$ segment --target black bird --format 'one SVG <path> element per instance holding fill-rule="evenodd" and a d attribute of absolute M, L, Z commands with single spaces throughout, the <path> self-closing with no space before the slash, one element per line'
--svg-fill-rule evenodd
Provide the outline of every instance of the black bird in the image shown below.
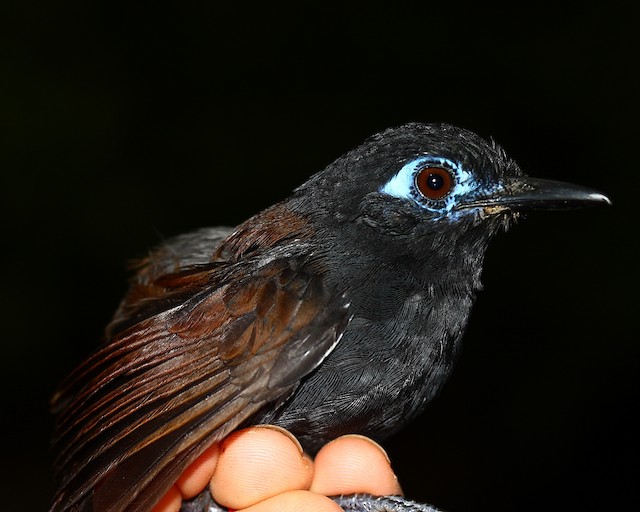
<path fill-rule="evenodd" d="M 586 188 L 526 177 L 500 147 L 462 129 L 447 125 L 410 124 L 378 133 L 297 188 L 291 196 L 234 228 L 209 228 L 179 237 L 155 249 L 143 263 L 107 330 L 105 343 L 66 380 L 51 402 L 58 415 L 55 434 L 57 491 L 51 511 L 148 511 L 184 470 L 204 449 L 239 427 L 254 423 L 274 423 L 292 431 L 310 454 L 338 435 L 357 432 L 382 440 L 418 414 L 440 389 L 451 371 L 480 281 L 484 253 L 491 238 L 525 209 L 560 209 L 610 203 L 606 196 Z"/>

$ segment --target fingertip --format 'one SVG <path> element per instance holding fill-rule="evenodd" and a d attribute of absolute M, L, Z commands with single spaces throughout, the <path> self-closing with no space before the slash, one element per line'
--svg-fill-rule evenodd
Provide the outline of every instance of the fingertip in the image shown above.
<path fill-rule="evenodd" d="M 296 490 L 277 495 L 238 512 L 298 512 L 302 511 L 307 512 L 344 512 L 342 508 L 329 498 L 306 490 Z"/>
<path fill-rule="evenodd" d="M 252 427 L 232 434 L 222 442 L 217 466 L 211 481 L 211 491 L 214 498 L 220 504 L 233 509 L 245 508 L 282 493 L 309 488 L 313 475 L 313 462 L 301 452 L 298 443 L 293 441 L 289 433 L 284 433 L 278 429 L 259 427 Z"/>
<path fill-rule="evenodd" d="M 397 495 L 402 493 L 398 480 L 392 469 L 386 452 L 376 443 L 370 439 L 359 435 L 348 435 L 337 439 L 324 446 L 318 453 L 314 462 L 315 473 L 310 490 L 319 494 L 330 495 L 349 494 L 362 492 L 377 495 Z"/>
<path fill-rule="evenodd" d="M 284 428 L 276 425 L 264 424 L 259 424 L 261 425 L 256 425 L 252 428 L 259 429 L 267 429 L 272 430 L 279 433 L 283 435 L 291 441 L 296 447 L 301 455 L 303 455 L 304 451 L 298 439 L 290 432 Z"/>
<path fill-rule="evenodd" d="M 391 461 L 385 449 L 378 443 L 372 439 L 366 436 L 359 434 L 347 434 L 340 437 L 341 442 L 350 442 L 357 443 L 364 442 L 368 444 L 372 448 L 378 451 L 383 457 L 386 462 L 390 467 Z"/>
<path fill-rule="evenodd" d="M 219 457 L 220 451 L 218 444 L 215 444 L 203 452 L 182 474 L 176 483 L 176 485 L 184 499 L 188 499 L 196 496 L 203 490 L 204 490 L 211 479 L 215 471 Z"/>
<path fill-rule="evenodd" d="M 180 508 L 182 504 L 182 498 L 180 492 L 176 486 L 172 486 L 157 504 L 153 507 L 152 512 L 179 512 Z"/>

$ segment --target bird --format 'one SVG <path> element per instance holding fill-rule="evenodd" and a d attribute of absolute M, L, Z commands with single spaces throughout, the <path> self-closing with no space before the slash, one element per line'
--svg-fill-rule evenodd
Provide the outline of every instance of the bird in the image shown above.
<path fill-rule="evenodd" d="M 588 187 L 528 177 L 497 143 L 446 123 L 409 123 L 375 134 L 296 188 L 290 196 L 234 227 L 204 228 L 163 242 L 141 261 L 99 347 L 63 381 L 50 402 L 56 417 L 53 437 L 56 490 L 50 512 L 87 511 L 137 512 L 150 510 L 191 461 L 235 430 L 253 424 L 275 424 L 291 431 L 310 455 L 339 435 L 358 432 L 381 442 L 417 416 L 442 388 L 454 366 L 475 297 L 482 287 L 481 274 L 486 249 L 492 238 L 530 210 L 557 210 L 610 204 L 608 197 Z"/>

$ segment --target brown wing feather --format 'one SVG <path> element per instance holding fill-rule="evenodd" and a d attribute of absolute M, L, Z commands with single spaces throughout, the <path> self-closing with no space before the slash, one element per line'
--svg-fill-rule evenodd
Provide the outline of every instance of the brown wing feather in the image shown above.
<path fill-rule="evenodd" d="M 157 278 L 153 281 L 154 298 L 126 304 L 129 318 L 142 319 L 114 330 L 115 336 L 71 376 L 55 400 L 61 409 L 56 429 L 58 493 L 51 511 L 148 511 L 190 463 L 209 445 L 223 438 L 266 404 L 289 394 L 298 380 L 317 366 L 336 343 L 349 320 L 344 297 L 332 297 L 321 284 L 319 262 L 304 254 L 299 243 L 294 249 L 273 249 L 269 258 L 250 258 L 234 263 L 213 263 Z"/>

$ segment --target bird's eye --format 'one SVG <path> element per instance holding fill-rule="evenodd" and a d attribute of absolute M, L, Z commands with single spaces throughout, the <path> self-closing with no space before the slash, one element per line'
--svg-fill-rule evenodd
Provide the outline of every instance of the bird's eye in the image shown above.
<path fill-rule="evenodd" d="M 439 167 L 426 167 L 417 173 L 415 180 L 416 185 L 419 191 L 426 199 L 433 200 L 438 200 L 444 198 L 451 190 L 454 184 L 453 179 L 449 171 Z"/>

